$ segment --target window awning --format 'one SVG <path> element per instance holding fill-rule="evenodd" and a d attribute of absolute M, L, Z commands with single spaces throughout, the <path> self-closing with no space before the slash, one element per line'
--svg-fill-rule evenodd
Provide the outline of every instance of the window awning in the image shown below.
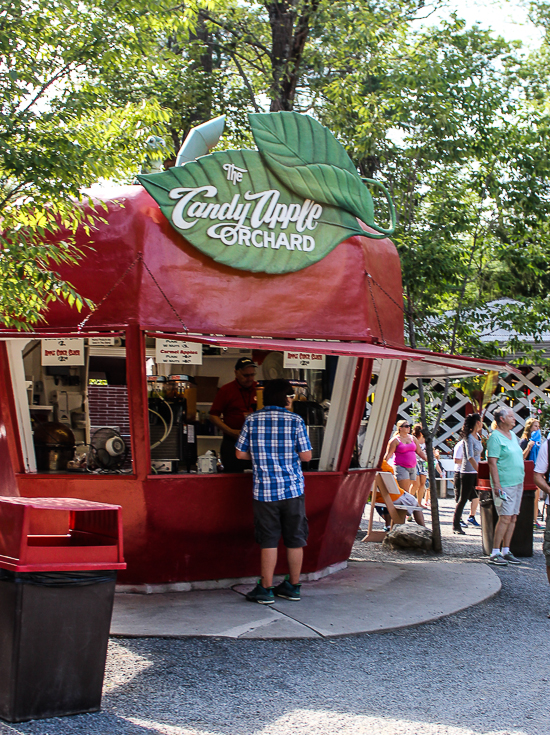
<path fill-rule="evenodd" d="M 407 377 L 454 378 L 494 370 L 519 374 L 518 370 L 504 361 L 489 360 L 453 355 L 446 355 L 408 348 L 397 348 L 362 342 L 299 340 L 257 337 L 229 337 L 225 336 L 169 334 L 150 331 L 145 334 L 150 337 L 196 342 L 219 347 L 247 348 L 253 350 L 303 352 L 367 358 L 375 360 L 375 364 L 382 359 L 408 361 Z"/>
<path fill-rule="evenodd" d="M 54 331 L 56 332 L 42 332 L 12 331 L 14 332 L 0 330 L 0 341 L 16 339 L 25 339 L 29 340 L 42 339 L 69 339 L 103 337 L 125 337 L 125 332 L 118 330 L 112 331 L 108 331 L 70 332 Z"/>

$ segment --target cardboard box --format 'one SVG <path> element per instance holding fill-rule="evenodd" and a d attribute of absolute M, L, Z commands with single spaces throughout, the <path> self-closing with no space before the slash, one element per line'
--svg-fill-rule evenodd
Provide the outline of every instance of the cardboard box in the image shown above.
<path fill-rule="evenodd" d="M 217 394 L 219 377 L 203 376 L 196 376 L 195 379 L 197 386 L 197 402 L 212 402 Z"/>

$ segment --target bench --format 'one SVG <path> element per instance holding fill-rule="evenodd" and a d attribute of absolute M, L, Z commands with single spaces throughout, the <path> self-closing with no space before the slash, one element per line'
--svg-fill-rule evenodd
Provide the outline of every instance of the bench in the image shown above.
<path fill-rule="evenodd" d="M 378 472 L 375 479 L 375 486 L 373 490 L 371 504 L 367 534 L 362 540 L 364 543 L 371 542 L 380 541 L 384 539 L 386 535 L 386 531 L 377 531 L 373 530 L 374 511 L 377 506 L 387 508 L 391 521 L 391 526 L 405 522 L 407 514 L 412 514 L 415 510 L 424 511 L 421 507 L 416 508 L 409 506 L 400 505 L 398 500 L 394 503 L 391 498 L 391 494 L 396 495 L 402 492 L 396 481 L 392 472 Z"/>

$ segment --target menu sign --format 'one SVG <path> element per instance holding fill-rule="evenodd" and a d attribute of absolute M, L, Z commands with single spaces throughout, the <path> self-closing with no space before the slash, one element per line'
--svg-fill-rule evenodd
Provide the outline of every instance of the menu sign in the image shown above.
<path fill-rule="evenodd" d="M 175 340 L 156 338 L 156 363 L 173 364 L 193 364 L 202 365 L 202 344 L 198 343 Z"/>
<path fill-rule="evenodd" d="M 84 339 L 76 338 L 68 339 L 41 339 L 41 366 L 65 365 L 72 366 L 80 366 L 85 364 Z"/>
<path fill-rule="evenodd" d="M 115 337 L 105 336 L 107 337 L 89 337 L 88 342 L 89 346 L 101 347 L 110 346 L 115 346 Z"/>
<path fill-rule="evenodd" d="M 157 202 L 171 225 L 195 247 L 218 262 L 239 269 L 276 274 L 298 271 L 324 258 L 341 242 L 353 235 L 382 238 L 393 232 L 393 227 L 385 230 L 374 223 L 374 199 L 343 147 L 326 128 L 308 116 L 292 112 L 250 114 L 250 125 L 258 150 L 229 150 L 202 156 L 195 160 L 159 173 L 139 175 L 138 179 Z M 393 223 L 396 216 L 388 192 L 379 182 L 369 180 L 369 184 L 382 190 L 388 202 Z M 373 228 L 366 232 L 357 219 Z"/>
<path fill-rule="evenodd" d="M 317 369 L 325 369 L 326 357 L 324 354 L 310 352 L 294 351 L 284 351 L 284 368 Z"/>

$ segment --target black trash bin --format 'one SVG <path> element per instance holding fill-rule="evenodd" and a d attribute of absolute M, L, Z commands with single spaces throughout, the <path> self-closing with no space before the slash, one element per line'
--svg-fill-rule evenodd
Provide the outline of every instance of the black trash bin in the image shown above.
<path fill-rule="evenodd" d="M 520 509 L 510 547 L 511 552 L 518 557 L 529 557 L 533 555 L 533 539 L 534 503 L 536 486 L 533 480 L 534 462 L 525 460 L 525 474 L 523 495 Z M 494 504 L 492 490 L 490 489 L 489 470 L 487 462 L 480 462 L 478 472 L 478 483 L 477 487 L 480 503 L 481 530 L 482 536 L 482 547 L 484 555 L 490 555 L 492 551 L 494 532 L 498 517 Z"/>
<path fill-rule="evenodd" d="M 71 499 L 37 499 L 0 497 L 0 718 L 11 722 L 97 711 L 100 705 L 117 570 L 123 568 L 120 507 Z"/>

